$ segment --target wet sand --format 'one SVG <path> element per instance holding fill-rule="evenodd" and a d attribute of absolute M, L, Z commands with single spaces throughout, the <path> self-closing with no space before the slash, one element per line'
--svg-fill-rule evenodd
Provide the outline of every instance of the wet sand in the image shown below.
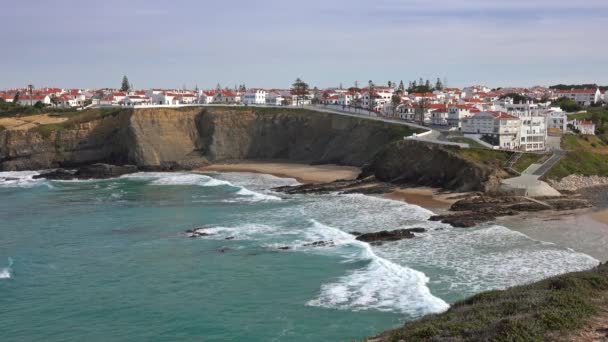
<path fill-rule="evenodd" d="M 406 203 L 417 205 L 435 212 L 438 211 L 447 211 L 451 205 L 460 199 L 461 197 L 466 195 L 466 193 L 450 193 L 442 192 L 438 189 L 423 187 L 418 187 L 416 188 L 401 188 L 391 193 L 386 194 L 384 197 L 389 199 L 405 201 Z"/>

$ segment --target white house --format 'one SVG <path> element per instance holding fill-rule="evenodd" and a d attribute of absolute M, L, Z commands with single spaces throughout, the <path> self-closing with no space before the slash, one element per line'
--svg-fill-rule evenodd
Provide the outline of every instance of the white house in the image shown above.
<path fill-rule="evenodd" d="M 575 119 L 568 124 L 570 124 L 582 134 L 585 135 L 595 135 L 595 125 L 593 122 L 589 121 L 581 120 L 577 120 Z"/>
<path fill-rule="evenodd" d="M 203 104 L 211 104 L 213 101 L 215 94 L 215 92 L 213 91 L 202 91 L 202 89 L 199 93 L 198 103 Z"/>
<path fill-rule="evenodd" d="M 280 92 L 275 91 L 271 91 L 266 94 L 266 104 L 268 105 L 277 106 L 281 106 L 285 104 L 286 99 L 282 96 Z"/>
<path fill-rule="evenodd" d="M 462 127 L 462 120 L 473 115 L 474 113 L 479 112 L 473 105 L 463 104 L 457 105 L 448 105 L 447 121 L 447 125 L 451 127 Z"/>
<path fill-rule="evenodd" d="M 19 98 L 17 102 L 19 105 L 26 106 L 31 106 L 35 105 L 39 101 L 44 104 L 47 105 L 51 103 L 50 97 L 47 95 L 34 95 L 24 94 L 20 94 Z M 11 101 L 12 103 L 12 98 Z"/>
<path fill-rule="evenodd" d="M 437 109 L 431 111 L 431 124 L 433 125 L 446 126 L 448 125 L 448 108 L 444 106 L 443 108 Z"/>
<path fill-rule="evenodd" d="M 266 104 L 266 97 L 267 93 L 266 90 L 262 89 L 248 89 L 243 95 L 242 99 L 242 103 L 248 105 L 262 105 Z"/>

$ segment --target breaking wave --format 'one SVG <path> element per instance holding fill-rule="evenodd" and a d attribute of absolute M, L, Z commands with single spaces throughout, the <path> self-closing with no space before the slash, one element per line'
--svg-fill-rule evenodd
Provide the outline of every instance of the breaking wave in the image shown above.
<path fill-rule="evenodd" d="M 13 260 L 10 258 L 8 258 L 8 267 L 7 267 L 0 269 L 0 279 L 10 279 L 12 270 L 11 268 L 13 264 Z"/>
<path fill-rule="evenodd" d="M 312 220 L 312 228 L 308 236 L 318 239 L 334 241 L 337 245 L 349 245 L 357 248 L 358 259 L 370 261 L 364 268 L 355 270 L 331 283 L 323 284 L 317 297 L 307 303 L 308 305 L 357 311 L 361 310 L 374 309 L 381 311 L 396 311 L 414 316 L 420 316 L 425 314 L 442 312 L 448 309 L 449 305 L 441 299 L 432 295 L 427 285 L 429 278 L 423 273 L 394 263 L 376 255 L 369 244 L 356 240 L 353 236 L 333 227 L 327 226 Z"/>
<path fill-rule="evenodd" d="M 132 179 L 142 179 L 151 180 L 150 185 L 166 186 L 173 185 L 192 185 L 204 187 L 216 187 L 225 186 L 237 189 L 239 190 L 234 193 L 241 198 L 226 200 L 226 202 L 238 202 L 242 201 L 249 202 L 274 201 L 282 201 L 280 197 L 253 191 L 242 186 L 236 185 L 228 181 L 218 179 L 202 174 L 181 172 L 175 173 L 166 173 L 158 172 L 156 173 L 139 173 L 122 176 L 121 178 Z"/>
<path fill-rule="evenodd" d="M 9 172 L 0 172 L 0 187 L 11 188 L 30 188 L 42 185 L 46 185 L 50 187 L 50 184 L 43 179 L 33 179 L 34 176 L 41 173 L 34 171 L 11 171 Z"/>

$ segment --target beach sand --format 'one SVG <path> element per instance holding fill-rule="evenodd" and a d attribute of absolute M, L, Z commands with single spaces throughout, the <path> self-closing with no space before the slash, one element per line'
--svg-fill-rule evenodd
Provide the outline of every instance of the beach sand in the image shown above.
<path fill-rule="evenodd" d="M 253 161 L 247 161 L 231 164 L 216 164 L 197 169 L 201 171 L 238 172 L 246 172 L 270 174 L 279 177 L 294 178 L 301 183 L 327 183 L 339 180 L 352 180 L 357 178 L 361 171 L 356 167 L 333 165 L 312 165 L 292 163 Z"/>
<path fill-rule="evenodd" d="M 451 205 L 460 199 L 461 197 L 466 195 L 466 193 L 450 193 L 442 192 L 438 189 L 423 187 L 418 187 L 414 188 L 401 188 L 391 193 L 386 194 L 384 197 L 389 199 L 405 201 L 405 202 L 423 207 L 432 211 L 447 211 Z"/>

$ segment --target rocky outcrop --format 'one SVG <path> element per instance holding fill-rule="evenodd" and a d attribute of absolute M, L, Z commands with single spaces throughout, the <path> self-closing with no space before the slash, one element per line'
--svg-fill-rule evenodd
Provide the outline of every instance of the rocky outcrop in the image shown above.
<path fill-rule="evenodd" d="M 52 180 L 61 180 L 84 179 L 103 179 L 119 177 L 123 175 L 137 172 L 138 170 L 137 166 L 131 165 L 118 166 L 100 163 L 82 166 L 78 170 L 74 171 L 63 169 L 59 169 L 33 176 L 34 179 L 42 178 Z"/>
<path fill-rule="evenodd" d="M 471 161 L 464 158 L 457 153 L 457 147 L 453 147 L 427 143 L 411 140 L 407 140 L 392 143 L 386 146 L 377 154 L 373 160 L 363 171 L 362 176 L 374 175 L 378 180 L 391 183 L 422 186 L 438 187 L 449 190 L 462 191 L 490 191 L 499 187 L 499 174 L 502 170 Z"/>
<path fill-rule="evenodd" d="M 503 216 L 509 216 L 524 212 L 532 212 L 552 210 L 561 211 L 588 208 L 592 206 L 590 202 L 583 198 L 571 197 L 559 197 L 533 198 L 518 196 L 498 196 L 476 195 L 461 200 L 453 204 L 449 210 L 456 213 L 441 215 L 437 215 L 430 218 L 431 221 L 439 221 L 460 228 L 466 228 L 475 226 L 479 224 L 493 221 L 497 218 Z"/>
<path fill-rule="evenodd" d="M 597 187 L 602 186 L 608 186 L 608 177 L 594 176 L 570 175 L 565 177 L 558 181 L 552 180 L 548 180 L 555 189 L 563 191 L 569 191 L 573 192 L 581 189 Z"/>
<path fill-rule="evenodd" d="M 403 240 L 404 239 L 411 239 L 415 237 L 415 233 L 423 233 L 427 230 L 423 228 L 411 228 L 409 229 L 401 229 L 389 231 L 384 231 L 369 233 L 362 234 L 358 235 L 356 239 L 360 241 L 371 243 L 377 243 Z"/>

